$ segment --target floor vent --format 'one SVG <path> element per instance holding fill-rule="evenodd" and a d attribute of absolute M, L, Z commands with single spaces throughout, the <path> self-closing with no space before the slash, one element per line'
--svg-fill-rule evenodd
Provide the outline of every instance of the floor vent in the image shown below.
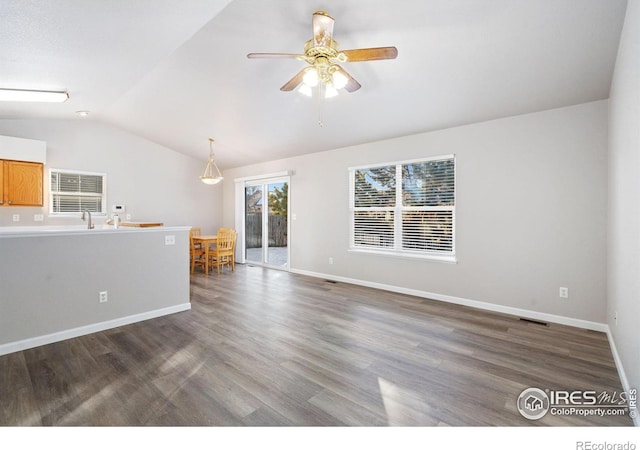
<path fill-rule="evenodd" d="M 525 318 L 521 318 L 518 320 L 525 322 L 543 326 L 548 326 L 548 323 L 546 322 L 530 319 Z"/>

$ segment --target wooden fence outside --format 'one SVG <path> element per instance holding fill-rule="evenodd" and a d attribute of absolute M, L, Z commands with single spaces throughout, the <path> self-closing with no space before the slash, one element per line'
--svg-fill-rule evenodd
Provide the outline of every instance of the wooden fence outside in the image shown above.
<path fill-rule="evenodd" d="M 269 247 L 287 247 L 287 217 L 282 215 L 269 215 Z M 248 214 L 245 218 L 245 242 L 246 248 L 262 248 L 262 214 Z"/>

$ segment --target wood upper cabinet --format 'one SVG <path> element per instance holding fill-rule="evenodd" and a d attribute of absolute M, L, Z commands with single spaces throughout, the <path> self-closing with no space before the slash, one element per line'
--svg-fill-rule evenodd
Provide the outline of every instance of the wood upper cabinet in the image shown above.
<path fill-rule="evenodd" d="M 1 160 L 2 168 L 0 175 L 0 205 L 5 206 L 43 206 L 43 163 L 3 160 Z"/>

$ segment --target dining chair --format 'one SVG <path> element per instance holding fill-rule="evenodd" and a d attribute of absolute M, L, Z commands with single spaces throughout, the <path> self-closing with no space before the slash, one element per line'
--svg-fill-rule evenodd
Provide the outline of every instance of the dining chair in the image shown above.
<path fill-rule="evenodd" d="M 201 228 L 199 227 L 191 227 L 190 232 L 191 235 L 196 236 L 201 236 Z M 201 247 L 201 245 L 200 243 L 196 243 L 195 246 L 197 247 Z"/>
<path fill-rule="evenodd" d="M 210 264 L 215 264 L 219 275 L 221 272 L 221 268 L 225 265 L 229 266 L 233 271 L 235 270 L 234 251 L 235 231 L 230 229 L 219 229 L 217 233 L 216 247 L 209 252 Z"/>
<path fill-rule="evenodd" d="M 232 260 L 231 262 L 232 266 L 232 270 L 234 270 L 235 262 L 236 245 L 237 235 L 237 231 L 234 229 L 232 229 L 233 240 L 232 253 Z"/>
<path fill-rule="evenodd" d="M 237 236 L 237 232 L 235 229 L 229 228 L 220 228 L 220 230 L 231 233 L 233 237 L 233 251 L 231 264 L 233 269 L 235 265 L 235 256 L 236 246 Z"/>
<path fill-rule="evenodd" d="M 193 237 L 200 235 L 200 229 L 196 228 L 197 231 L 194 234 L 194 228 L 192 228 L 189 233 L 190 245 L 190 253 L 191 273 L 193 273 L 196 265 L 202 266 L 203 270 L 205 270 L 206 264 L 206 254 L 205 250 L 201 244 L 195 243 Z"/>

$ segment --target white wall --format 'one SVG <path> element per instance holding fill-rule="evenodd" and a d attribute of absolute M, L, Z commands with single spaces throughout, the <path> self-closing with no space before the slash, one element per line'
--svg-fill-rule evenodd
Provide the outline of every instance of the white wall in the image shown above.
<path fill-rule="evenodd" d="M 465 299 L 513 308 L 603 324 L 606 317 L 606 241 L 607 101 L 600 101 L 576 106 L 377 142 L 229 170 L 224 173 L 224 225 L 233 225 L 235 212 L 233 178 L 292 170 L 290 193 L 291 210 L 298 218 L 291 223 L 291 270 L 375 283 L 433 294 L 456 300 Z M 457 159 L 457 265 L 348 252 L 349 223 L 348 186 L 348 167 L 454 153 Z M 559 299 L 559 286 L 569 287 L 570 299 Z M 334 257 L 334 265 L 328 265 L 328 257 Z"/>
<path fill-rule="evenodd" d="M 0 355 L 60 340 L 189 309 L 189 240 L 187 227 L 124 228 L 118 229 L 77 230 L 73 232 L 24 233 L 19 236 L 9 233 L 0 233 L 0 342 Z M 176 245 L 165 245 L 165 236 L 174 235 Z M 107 290 L 108 302 L 100 303 L 99 294 Z"/>
<path fill-rule="evenodd" d="M 95 121 L 78 119 L 74 120 L 0 120 L 0 135 L 47 141 L 47 161 L 44 172 L 48 178 L 48 168 L 80 170 L 107 173 L 107 199 L 109 211 L 112 204 L 124 204 L 133 221 L 159 221 L 171 226 L 191 225 L 201 227 L 204 232 L 214 232 L 220 226 L 221 189 L 205 185 L 198 180 L 206 164 L 206 159 L 197 160 L 151 142 L 112 126 Z M 80 218 L 48 218 L 49 186 L 45 179 L 45 204 L 44 208 L 20 207 L 0 207 L 0 226 L 55 224 L 80 224 Z M 34 222 L 33 214 L 44 214 L 46 222 Z M 12 222 L 13 213 L 21 215 L 19 224 Z M 97 223 L 102 223 L 104 219 L 99 219 Z"/>
<path fill-rule="evenodd" d="M 640 323 L 640 0 L 629 0 L 617 58 L 610 96 L 609 139 L 609 209 L 608 264 L 608 314 L 607 319 L 629 386 L 640 389 L 640 334 L 638 330 Z"/>
<path fill-rule="evenodd" d="M 46 163 L 46 142 L 37 140 L 11 137 L 0 135 L 0 158 L 3 159 Z"/>

